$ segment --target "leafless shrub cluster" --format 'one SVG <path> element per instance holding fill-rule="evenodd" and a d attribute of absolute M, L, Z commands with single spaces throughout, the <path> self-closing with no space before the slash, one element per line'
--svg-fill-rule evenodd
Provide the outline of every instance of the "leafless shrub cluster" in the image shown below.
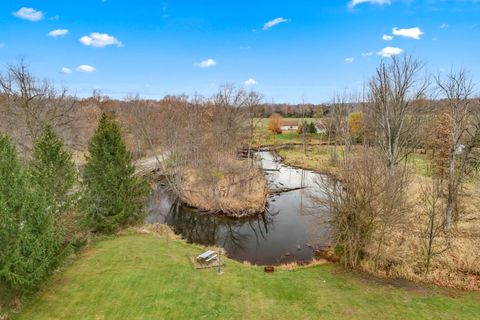
<path fill-rule="evenodd" d="M 326 178 L 328 182 L 324 180 L 317 183 L 324 188 L 325 198 L 318 199 L 321 205 L 326 206 L 331 210 L 336 237 L 336 244 L 345 267 L 357 267 L 362 259 L 369 255 L 377 264 L 382 253 L 382 247 L 388 234 L 403 221 L 404 214 L 408 209 L 404 190 L 408 183 L 408 177 L 405 167 L 396 167 L 391 169 L 385 164 L 374 150 L 368 147 L 356 148 L 355 153 L 344 160 L 339 167 L 339 174 L 335 177 Z"/>

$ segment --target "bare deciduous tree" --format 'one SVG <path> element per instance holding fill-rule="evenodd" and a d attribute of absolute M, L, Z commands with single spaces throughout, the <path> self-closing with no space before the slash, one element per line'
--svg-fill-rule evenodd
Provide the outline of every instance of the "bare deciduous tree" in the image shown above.
<path fill-rule="evenodd" d="M 21 148 L 23 152 L 28 153 L 31 149 L 32 141 L 37 138 L 43 127 L 47 124 L 51 124 L 69 145 L 74 144 L 72 130 L 75 124 L 75 111 L 74 109 L 77 104 L 77 100 L 68 93 L 66 89 L 57 90 L 54 85 L 46 80 L 42 81 L 34 77 L 30 72 L 25 62 L 22 60 L 17 64 L 6 65 L 6 72 L 0 75 L 0 94 L 3 98 L 0 104 L 0 112 L 3 116 L 0 120 L 0 129 L 10 134 L 14 140 Z"/>
<path fill-rule="evenodd" d="M 441 189 L 441 183 L 439 179 L 433 176 L 432 182 L 430 186 L 422 186 L 421 189 L 420 202 L 425 223 L 421 225 L 420 235 L 423 241 L 423 249 L 425 257 L 425 274 L 428 274 L 431 264 L 432 259 L 436 256 L 442 254 L 450 248 L 449 234 L 444 227 L 444 219 L 443 215 L 444 209 L 444 198 Z"/>
<path fill-rule="evenodd" d="M 473 107 L 472 101 L 474 90 L 474 86 L 472 81 L 465 70 L 461 70 L 457 72 L 452 71 L 444 78 L 436 76 L 436 84 L 445 103 L 446 112 L 449 118 L 451 130 L 450 142 L 448 146 L 447 191 L 447 195 L 445 211 L 445 222 L 447 229 L 451 224 L 453 219 L 458 220 L 458 199 L 460 191 L 465 179 L 473 169 L 479 165 L 480 159 L 478 151 L 474 149 L 480 145 L 480 109 Z"/>
<path fill-rule="evenodd" d="M 418 136 L 417 132 L 422 118 L 415 114 L 415 102 L 424 96 L 429 82 L 422 76 L 423 65 L 417 60 L 410 56 L 405 55 L 401 57 L 392 57 L 389 63 L 383 61 L 377 69 L 375 76 L 369 81 L 369 103 L 366 103 L 368 119 L 373 127 L 376 137 L 376 143 L 382 151 L 387 166 L 392 167 L 406 158 L 415 148 L 418 142 Z"/>

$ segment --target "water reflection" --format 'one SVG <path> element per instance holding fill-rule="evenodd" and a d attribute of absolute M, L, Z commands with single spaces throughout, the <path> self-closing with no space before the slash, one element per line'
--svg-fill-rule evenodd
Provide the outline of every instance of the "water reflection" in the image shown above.
<path fill-rule="evenodd" d="M 328 224 L 318 222 L 326 219 L 326 212 L 320 209 L 312 203 L 310 195 L 318 196 L 315 181 L 318 175 L 312 172 L 289 167 L 279 163 L 270 152 L 260 152 L 262 166 L 266 171 L 266 177 L 271 189 L 305 187 L 305 188 L 275 195 L 268 200 L 268 207 L 266 212 L 251 219 L 243 220 L 231 219 L 224 217 L 203 214 L 178 202 L 164 186 L 159 185 L 149 204 L 151 214 L 147 219 L 147 223 L 165 223 L 173 227 L 176 233 L 181 235 L 187 242 L 205 245 L 215 245 L 223 247 L 231 258 L 241 261 L 247 261 L 257 264 L 274 264 L 295 261 L 309 260 L 314 256 L 313 247 L 328 244 L 330 237 L 330 229 Z"/>

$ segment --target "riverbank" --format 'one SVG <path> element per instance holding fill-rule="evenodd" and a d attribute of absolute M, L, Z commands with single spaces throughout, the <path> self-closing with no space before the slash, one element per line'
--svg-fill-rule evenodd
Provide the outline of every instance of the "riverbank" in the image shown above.
<path fill-rule="evenodd" d="M 375 268 L 373 262 L 368 257 L 373 255 L 377 247 L 367 248 L 367 255 L 361 266 L 364 271 L 382 277 L 400 277 L 418 282 L 431 283 L 444 286 L 480 291 L 480 229 L 480 213 L 478 209 L 480 204 L 478 200 L 480 187 L 478 176 L 470 178 L 466 183 L 462 196 L 462 205 L 463 213 L 449 239 L 449 249 L 435 256 L 432 263 L 431 271 L 428 276 L 421 272 L 419 266 L 424 260 L 424 239 L 420 236 L 424 230 L 426 216 L 424 210 L 421 196 L 423 188 L 431 186 L 431 177 L 428 169 L 429 165 L 427 156 L 423 154 L 412 154 L 408 162 L 411 174 L 408 192 L 409 201 L 412 209 L 404 215 L 403 227 L 389 233 L 389 240 L 384 243 L 384 253 L 381 258 L 382 264 L 386 268 Z M 306 154 L 303 148 L 284 148 L 276 151 L 285 164 L 327 174 L 335 174 L 336 168 L 331 160 L 333 150 L 331 146 L 308 148 Z M 339 152 L 343 152 L 342 148 L 338 147 Z"/>
<path fill-rule="evenodd" d="M 18 319 L 229 319 L 434 319 L 477 319 L 480 312 L 480 294 L 433 287 L 420 287 L 416 285 L 383 284 L 379 281 L 343 272 L 335 265 L 323 265 L 295 268 L 291 270 L 277 270 L 271 274 L 265 273 L 261 267 L 249 266 L 226 258 L 222 276 L 218 275 L 216 269 L 196 270 L 191 266 L 188 257 L 200 254 L 206 248 L 196 245 L 190 245 L 167 234 L 128 234 L 99 241 L 83 251 L 70 266 L 58 274 L 24 309 Z"/>

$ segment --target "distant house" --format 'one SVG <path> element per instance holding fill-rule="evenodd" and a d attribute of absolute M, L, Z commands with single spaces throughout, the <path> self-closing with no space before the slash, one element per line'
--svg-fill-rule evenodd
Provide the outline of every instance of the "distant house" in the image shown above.
<path fill-rule="evenodd" d="M 287 131 L 297 131 L 299 126 L 299 125 L 297 120 L 291 120 L 285 119 L 287 120 L 282 120 L 280 128 L 282 132 Z"/>

